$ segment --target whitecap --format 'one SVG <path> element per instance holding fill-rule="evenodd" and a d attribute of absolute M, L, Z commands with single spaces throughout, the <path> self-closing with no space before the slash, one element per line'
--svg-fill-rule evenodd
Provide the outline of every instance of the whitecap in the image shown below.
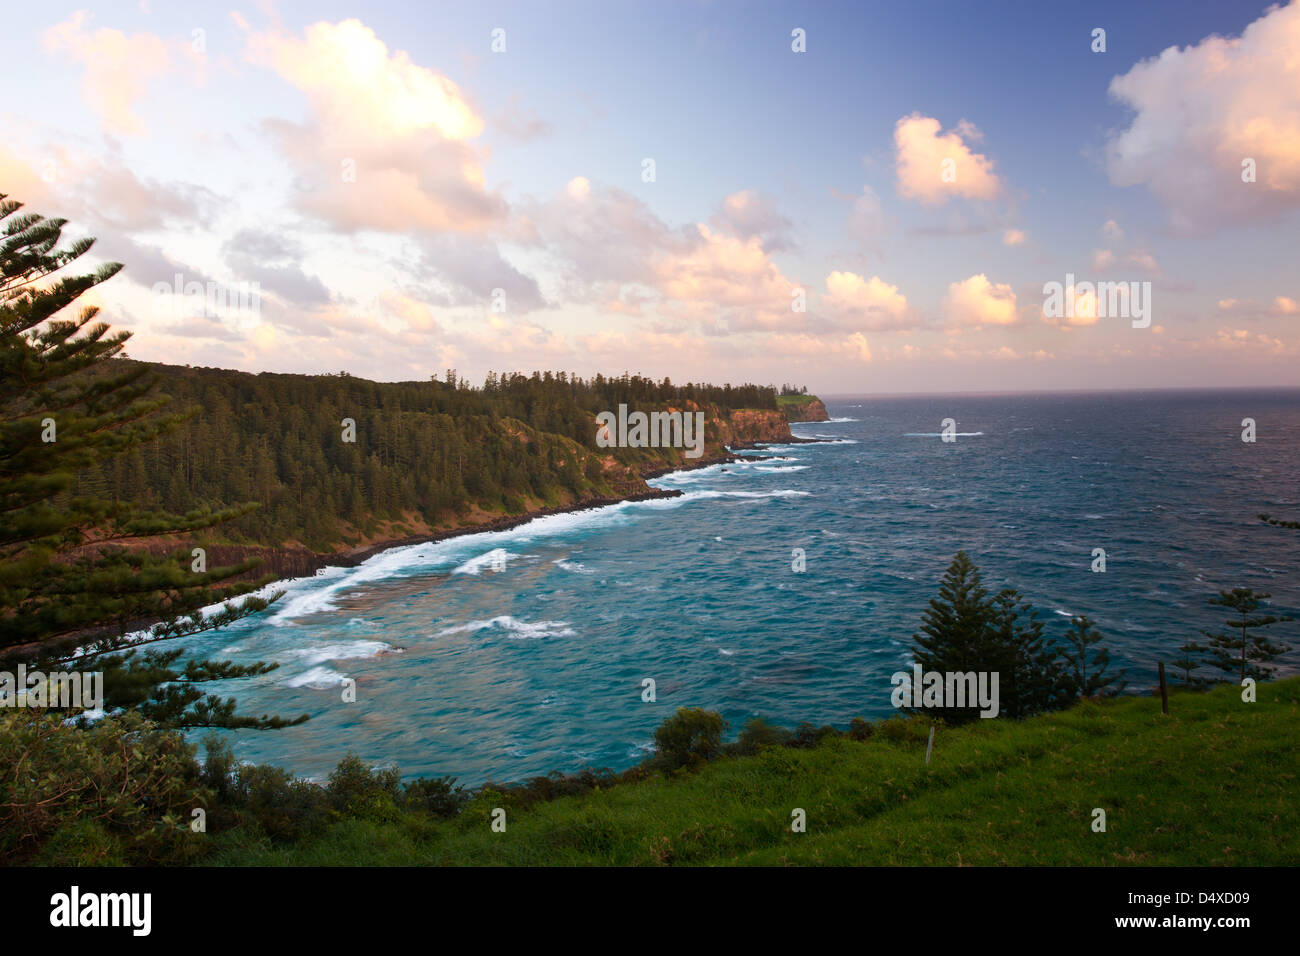
<path fill-rule="evenodd" d="M 462 563 L 453 570 L 452 574 L 462 574 L 477 575 L 487 570 L 500 566 L 505 566 L 508 559 L 517 559 L 520 555 L 512 553 L 503 548 L 495 548 Z"/>
<path fill-rule="evenodd" d="M 502 615 L 490 619 L 474 621 L 444 629 L 436 635 L 440 637 L 460 633 L 474 633 L 491 628 L 497 628 L 505 631 L 510 637 L 520 639 L 535 639 L 547 637 L 559 637 L 572 636 L 576 634 L 566 621 L 545 621 L 533 623 L 521 621 L 509 615 Z"/>
<path fill-rule="evenodd" d="M 295 688 L 324 689 L 339 687 L 345 678 L 343 674 L 331 668 L 324 666 L 318 666 L 282 681 L 286 686 Z"/>
<path fill-rule="evenodd" d="M 320 664 L 328 661 L 371 658 L 396 649 L 391 645 L 383 641 L 365 640 L 334 642 L 312 646 L 291 648 L 283 652 L 282 657 L 304 660 L 309 665 Z"/>
<path fill-rule="evenodd" d="M 562 558 L 552 560 L 552 563 L 564 570 L 576 573 L 585 574 L 592 574 L 596 573 L 579 562 L 570 561 Z"/>
<path fill-rule="evenodd" d="M 753 499 L 795 497 L 809 496 L 810 492 L 795 490 L 785 489 L 768 492 L 746 491 L 722 491 L 709 489 L 688 492 L 682 497 L 688 500 L 700 500 L 726 498 Z"/>

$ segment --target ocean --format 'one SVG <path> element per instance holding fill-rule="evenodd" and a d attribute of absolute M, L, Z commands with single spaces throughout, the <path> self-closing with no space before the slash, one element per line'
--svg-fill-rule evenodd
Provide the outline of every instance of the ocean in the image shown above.
<path fill-rule="evenodd" d="M 892 715 L 890 674 L 910 666 L 911 637 L 953 554 L 964 548 L 980 568 L 988 588 L 1015 587 L 1037 608 L 1049 636 L 1063 635 L 1071 615 L 1090 615 L 1137 693 L 1154 687 L 1157 660 L 1172 661 L 1184 639 L 1220 625 L 1227 615 L 1206 603 L 1220 588 L 1249 587 L 1273 593 L 1273 610 L 1300 615 L 1300 532 L 1264 525 L 1256 514 L 1300 520 L 1300 390 L 1234 391 L 830 398 L 830 422 L 796 424 L 794 434 L 828 442 L 771 446 L 766 460 L 674 473 L 651 482 L 684 495 L 538 519 L 515 529 L 387 550 L 361 565 L 283 584 L 287 594 L 264 613 L 187 643 L 190 653 L 282 665 L 265 676 L 209 685 L 249 714 L 313 715 L 304 725 L 283 730 L 224 732 L 242 760 L 277 764 L 299 775 L 322 780 L 350 750 L 372 765 L 399 766 L 404 777 L 451 775 L 468 785 L 591 768 L 624 769 L 648 756 L 656 727 L 679 706 L 719 710 L 736 732 L 748 718 L 842 725 Z M 1300 646 L 1300 623 L 1271 627 L 1273 639 Z M 1300 673 L 1299 648 L 1280 660 L 1279 675 Z M 1257 441 L 1241 441 L 1245 417 L 1256 421 Z M 939 437 L 946 417 L 956 421 L 956 442 Z M 342 679 L 355 679 L 356 702 L 343 701 Z M 1105 549 L 1105 573 L 1092 571 L 1095 548 Z M 656 701 L 643 700 L 644 680 L 655 681 Z M 804 571 L 795 571 L 795 549 L 803 549 Z"/>

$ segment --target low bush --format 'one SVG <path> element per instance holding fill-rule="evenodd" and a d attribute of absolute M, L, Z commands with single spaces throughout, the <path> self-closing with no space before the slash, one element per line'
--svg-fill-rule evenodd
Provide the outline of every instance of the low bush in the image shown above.
<path fill-rule="evenodd" d="M 696 769 L 722 752 L 722 735 L 728 724 L 719 713 L 698 708 L 680 708 L 674 715 L 666 719 L 655 732 L 657 751 L 655 761 L 663 770 Z"/>

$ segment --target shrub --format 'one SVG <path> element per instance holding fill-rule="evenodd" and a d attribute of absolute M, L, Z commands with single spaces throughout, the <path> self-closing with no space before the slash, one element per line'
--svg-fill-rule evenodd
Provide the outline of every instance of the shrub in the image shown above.
<path fill-rule="evenodd" d="M 63 714 L 24 709 L 0 712 L 0 781 L 0 858 L 20 863 L 37 857 L 49 841 L 52 859 L 70 863 L 103 861 L 142 865 L 185 861 L 202 842 L 187 829 L 191 810 L 208 804 L 210 795 L 203 787 L 193 749 L 177 731 L 163 730 L 134 711 L 107 717 L 83 729 L 67 725 Z M 74 850 L 78 837 L 86 839 L 84 856 Z"/>
<path fill-rule="evenodd" d="M 861 718 L 853 718 L 850 724 L 848 735 L 850 739 L 857 741 L 864 741 L 870 738 L 873 734 L 875 730 L 875 726 L 871 723 Z"/>
<path fill-rule="evenodd" d="M 208 812 L 208 824 L 211 832 L 245 827 L 278 843 L 293 842 L 324 827 L 328 822 L 328 795 L 324 789 L 307 781 L 296 778 L 281 768 L 266 765 L 238 764 L 228 743 L 217 735 L 211 734 L 203 739 L 206 754 L 201 779 L 214 798 Z"/>
<path fill-rule="evenodd" d="M 905 718 L 898 716 L 892 717 L 879 724 L 878 731 L 883 738 L 893 743 L 924 743 L 928 741 L 930 726 L 941 727 L 945 725 L 941 719 L 927 715 L 917 714 Z"/>
<path fill-rule="evenodd" d="M 698 708 L 680 708 L 674 715 L 666 719 L 654 733 L 657 749 L 656 762 L 663 768 L 670 771 L 685 768 L 697 768 L 720 753 L 722 748 L 722 735 L 728 724 L 719 713 Z"/>
<path fill-rule="evenodd" d="M 808 722 L 803 722 L 797 726 L 789 742 L 790 746 L 802 749 L 812 749 L 818 746 L 825 739 L 829 737 L 837 737 L 841 734 L 837 729 L 829 725 L 817 727 Z"/>
<path fill-rule="evenodd" d="M 376 819 L 394 819 L 398 816 L 397 803 L 400 796 L 400 772 L 395 768 L 371 770 L 355 753 L 349 753 L 330 774 L 326 792 L 331 807 L 340 814 L 352 817 Z"/>
<path fill-rule="evenodd" d="M 511 809 L 503 792 L 491 783 L 486 783 L 476 791 L 465 804 L 458 818 L 458 823 L 470 829 L 487 826 L 492 822 L 494 810 L 498 808 L 507 810 L 508 816 Z"/>
<path fill-rule="evenodd" d="M 282 768 L 264 765 L 247 765 L 239 768 L 238 783 L 240 819 L 255 824 L 272 841 L 282 843 L 296 841 L 323 828 L 329 821 L 326 791 L 309 781 L 296 778 Z"/>
<path fill-rule="evenodd" d="M 768 722 L 759 716 L 749 719 L 739 734 L 736 744 L 732 749 L 735 754 L 747 756 L 755 754 L 766 748 L 787 745 L 791 738 L 791 734 L 787 729 Z"/>
<path fill-rule="evenodd" d="M 419 809 L 436 818 L 450 818 L 456 816 L 468 798 L 463 787 L 455 786 L 455 777 L 443 777 L 441 778 L 421 778 L 405 784 L 402 797 L 404 806 Z"/>

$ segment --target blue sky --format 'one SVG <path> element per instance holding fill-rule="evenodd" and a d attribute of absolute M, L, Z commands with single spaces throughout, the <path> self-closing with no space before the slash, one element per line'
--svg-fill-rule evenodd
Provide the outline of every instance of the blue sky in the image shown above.
<path fill-rule="evenodd" d="M 11 66 L 46 92 L 0 108 L 0 190 L 99 239 L 97 252 L 128 267 L 96 293 L 109 321 L 134 331 L 134 357 L 261 370 L 340 371 L 384 379 L 420 378 L 453 365 L 475 380 L 491 369 L 633 370 L 674 379 L 796 381 L 827 392 L 1298 384 L 1296 251 L 1300 222 L 1300 71 L 1300 11 L 1257 3 L 434 4 L 258 3 L 247 5 L 118 2 L 29 5 L 9 14 Z M 1150 325 L 1138 329 L 1124 316 L 1044 316 L 1044 283 L 1082 281 L 1150 282 Z M 187 282 L 260 285 L 259 307 L 236 315 L 208 303 L 161 301 L 155 284 L 179 272 Z M 1258 163 L 1257 181 L 1242 183 L 1243 158 Z M 806 52 L 791 50 L 793 29 L 806 31 Z M 352 161 L 356 181 L 340 182 L 339 165 Z M 1106 52 L 1091 49 L 1096 28 L 1105 29 Z M 494 29 L 504 31 L 505 51 L 492 51 Z"/>

